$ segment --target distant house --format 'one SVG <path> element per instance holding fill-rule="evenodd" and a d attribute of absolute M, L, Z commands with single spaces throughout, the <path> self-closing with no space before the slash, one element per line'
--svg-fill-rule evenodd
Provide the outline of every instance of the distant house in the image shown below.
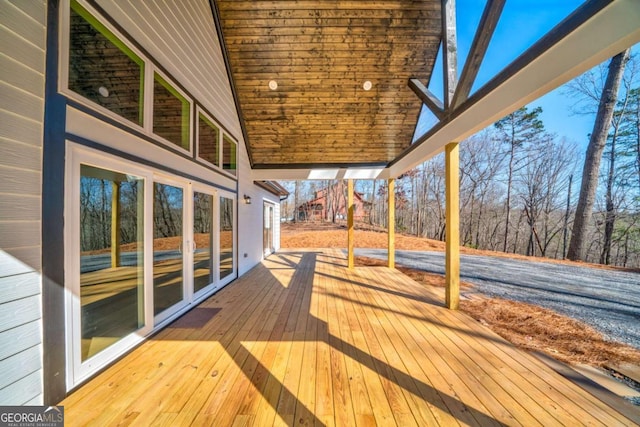
<path fill-rule="evenodd" d="M 306 220 L 313 221 L 329 221 L 346 219 L 347 215 L 347 198 L 346 185 L 343 180 L 331 186 L 322 190 L 316 191 L 313 199 L 303 203 L 297 207 L 297 219 L 302 221 Z M 363 199 L 363 193 L 354 192 L 354 220 L 357 222 L 368 221 L 372 203 Z"/>

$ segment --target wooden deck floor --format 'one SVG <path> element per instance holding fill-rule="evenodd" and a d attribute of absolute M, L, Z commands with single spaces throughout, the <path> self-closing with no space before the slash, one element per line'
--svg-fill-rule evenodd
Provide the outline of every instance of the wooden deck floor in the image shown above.
<path fill-rule="evenodd" d="M 635 425 L 632 421 L 563 378 L 535 358 L 519 350 L 462 313 L 443 309 L 441 291 L 426 289 L 400 273 L 383 267 L 346 269 L 343 255 L 338 250 L 279 252 L 170 326 L 64 400 L 66 425 L 164 425 L 168 426 L 287 425 L 421 425 L 568 425 Z"/>

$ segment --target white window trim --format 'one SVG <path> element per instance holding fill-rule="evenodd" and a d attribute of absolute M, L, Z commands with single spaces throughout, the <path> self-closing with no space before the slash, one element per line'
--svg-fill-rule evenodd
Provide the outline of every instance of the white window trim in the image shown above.
<path fill-rule="evenodd" d="M 194 137 L 193 120 L 195 108 L 195 100 L 181 89 L 174 78 L 168 76 L 159 69 L 152 60 L 146 56 L 133 45 L 126 36 L 121 33 L 105 19 L 89 4 L 84 0 L 76 1 L 103 25 L 144 62 L 144 72 L 141 76 L 144 80 L 143 109 L 143 124 L 141 125 L 125 118 L 71 90 L 68 86 L 69 72 L 70 28 L 70 16 L 71 0 L 62 0 L 60 5 L 59 52 L 59 68 L 58 91 L 70 99 L 115 121 L 127 127 L 135 130 L 171 149 L 178 151 L 189 156 L 194 152 Z M 189 151 L 153 132 L 153 107 L 154 73 L 158 74 L 189 102 Z"/>
<path fill-rule="evenodd" d="M 193 121 L 195 107 L 193 99 L 188 95 L 177 85 L 175 80 L 164 73 L 151 64 L 151 66 L 145 67 L 145 71 L 148 68 L 151 75 L 150 80 L 145 80 L 145 108 L 149 110 L 150 119 L 148 123 L 148 130 L 154 139 L 175 150 L 177 150 L 187 155 L 191 156 L 194 151 L 194 137 Z M 155 74 L 157 74 L 169 84 L 177 92 L 189 102 L 189 117 L 188 121 L 189 127 L 189 151 L 171 141 L 153 132 L 154 89 L 155 81 Z M 150 102 L 147 102 L 147 96 L 150 96 Z"/>
<path fill-rule="evenodd" d="M 99 13 L 83 0 L 77 0 L 77 2 L 99 21 L 144 62 L 144 75 L 140 76 L 144 78 L 143 119 L 142 125 L 131 121 L 88 99 L 68 88 L 69 70 L 70 32 L 70 16 L 71 0 L 62 0 L 60 6 L 59 51 L 59 70 L 58 89 L 60 93 L 82 105 L 96 111 L 105 116 L 126 126 L 136 130 L 146 135 L 150 135 L 149 128 L 147 101 L 148 89 L 148 76 L 149 69 L 155 68 L 148 58 L 132 45 L 124 35 L 102 18 Z"/>
<path fill-rule="evenodd" d="M 67 141 L 66 149 L 65 198 L 65 229 L 64 233 L 65 259 L 65 315 L 66 319 L 65 336 L 67 388 L 71 389 L 102 369 L 108 363 L 124 354 L 144 339 L 153 330 L 152 267 L 152 251 L 144 251 L 144 303 L 144 326 L 130 334 L 83 362 L 81 356 L 81 323 L 80 282 L 80 242 L 77 228 L 80 223 L 78 204 L 74 201 L 79 200 L 80 192 L 80 164 L 86 164 L 127 174 L 132 174 L 144 179 L 144 199 L 143 203 L 144 227 L 144 248 L 153 245 L 151 223 L 147 219 L 147 213 L 152 207 L 152 200 L 148 195 L 153 192 L 151 174 L 133 163 L 123 162 L 115 157 L 92 150 Z"/>
<path fill-rule="evenodd" d="M 195 149 L 196 159 L 200 162 L 204 164 L 214 168 L 219 171 L 223 171 L 222 166 L 222 142 L 223 132 L 222 127 L 217 120 L 213 118 L 198 105 L 196 109 L 196 113 L 197 121 L 196 119 L 195 140 Z M 202 115 L 208 120 L 215 125 L 218 129 L 218 164 L 214 164 L 205 159 L 200 156 L 200 132 L 199 134 L 200 115 Z"/>
<path fill-rule="evenodd" d="M 220 164 L 220 169 L 225 175 L 230 177 L 238 181 L 239 173 L 239 145 L 238 141 L 227 132 L 222 131 L 221 134 Z M 225 135 L 235 146 L 235 166 L 236 164 L 235 175 L 227 171 L 229 170 L 224 169 L 224 139 Z"/>

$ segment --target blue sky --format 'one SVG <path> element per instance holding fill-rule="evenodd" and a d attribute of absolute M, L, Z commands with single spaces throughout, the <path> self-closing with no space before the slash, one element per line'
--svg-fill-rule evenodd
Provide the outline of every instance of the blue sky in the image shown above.
<path fill-rule="evenodd" d="M 507 0 L 503 12 L 471 92 L 479 88 L 582 4 L 584 0 Z M 558 88 L 528 106 L 541 106 L 543 110 L 542 119 L 548 131 L 576 142 L 580 146 L 587 146 L 587 137 L 593 125 L 593 117 L 570 115 L 570 99 Z M 458 61 L 458 71 L 461 71 L 483 10 L 485 5 L 485 0 L 456 0 L 457 13 Z M 429 88 L 442 99 L 442 68 L 439 56 Z"/>

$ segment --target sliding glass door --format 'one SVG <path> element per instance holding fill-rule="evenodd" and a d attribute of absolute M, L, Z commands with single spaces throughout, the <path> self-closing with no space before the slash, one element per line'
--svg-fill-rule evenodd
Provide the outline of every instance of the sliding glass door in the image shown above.
<path fill-rule="evenodd" d="M 187 242 L 184 235 L 185 188 L 179 182 L 171 181 L 163 182 L 156 180 L 153 193 L 153 285 L 154 315 L 160 320 L 170 315 L 185 304 L 185 255 L 188 251 Z"/>
<path fill-rule="evenodd" d="M 215 217 L 215 206 L 216 194 L 214 190 L 204 187 L 194 187 L 193 196 L 193 259 L 192 268 L 193 272 L 194 294 L 196 297 L 216 288 L 217 276 L 217 264 L 215 261 L 215 255 L 217 252 L 215 245 L 216 238 Z"/>
<path fill-rule="evenodd" d="M 74 146 L 67 154 L 68 159 L 65 201 L 65 278 L 67 325 L 67 385 L 72 388 L 144 339 L 152 330 L 169 322 L 193 305 L 237 277 L 235 194 L 173 176 L 162 175 L 151 169 L 79 146 Z"/>
<path fill-rule="evenodd" d="M 99 155 L 87 149 L 79 148 L 68 153 L 65 189 L 65 304 L 67 316 L 66 326 L 67 382 L 70 386 L 77 384 L 140 341 L 141 337 L 149 333 L 153 326 L 148 278 L 149 267 L 145 249 L 150 242 L 145 235 L 151 220 L 146 215 L 151 187 L 151 174 L 142 168 Z"/>
<path fill-rule="evenodd" d="M 235 278 L 236 265 L 235 248 L 235 216 L 234 212 L 235 200 L 234 196 L 229 193 L 221 192 L 219 199 L 219 237 L 219 280 L 222 285 L 227 283 Z"/>
<path fill-rule="evenodd" d="M 274 204 L 264 201 L 263 204 L 263 253 L 265 257 L 275 252 L 274 245 L 274 238 L 273 234 L 274 226 Z"/>
<path fill-rule="evenodd" d="M 81 168 L 79 201 L 80 215 L 80 266 L 81 360 L 85 361 L 135 331 L 144 326 L 144 266 L 142 232 L 144 219 L 142 205 L 144 194 L 144 178 L 83 164 Z"/>

